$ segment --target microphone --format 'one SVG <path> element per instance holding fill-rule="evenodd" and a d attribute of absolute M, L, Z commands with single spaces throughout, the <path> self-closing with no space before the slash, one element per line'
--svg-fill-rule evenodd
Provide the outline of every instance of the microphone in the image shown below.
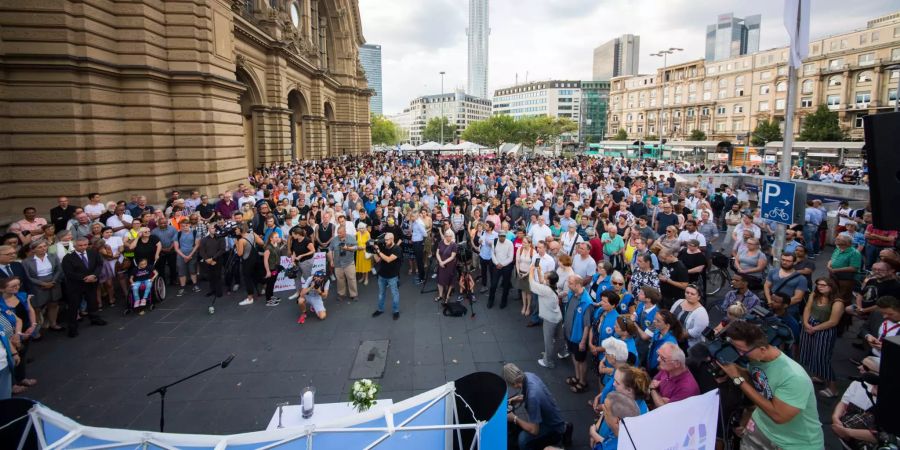
<path fill-rule="evenodd" d="M 231 354 L 228 358 L 221 363 L 221 368 L 225 368 L 234 360 L 235 356 L 234 354 Z"/>

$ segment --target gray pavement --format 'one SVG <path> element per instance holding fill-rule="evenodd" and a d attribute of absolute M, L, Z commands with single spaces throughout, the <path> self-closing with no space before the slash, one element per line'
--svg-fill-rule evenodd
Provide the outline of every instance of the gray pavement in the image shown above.
<path fill-rule="evenodd" d="M 541 327 L 526 328 L 519 301 L 512 300 L 506 309 L 485 309 L 484 294 L 476 305 L 476 317 L 444 317 L 432 294 L 422 294 L 404 273 L 401 277 L 401 317 L 395 322 L 388 313 L 376 318 L 369 317 L 377 301 L 377 283 L 362 286 L 358 303 L 336 302 L 334 288 L 327 302 L 328 318 L 322 322 L 311 316 L 304 325 L 297 324 L 297 305 L 285 299 L 279 306 L 267 307 L 262 300 L 244 308 L 236 305 L 243 296 L 236 294 L 219 299 L 215 315 L 208 314 L 209 299 L 197 293 L 179 298 L 172 295 L 154 311 L 142 316 L 123 316 L 121 307 L 105 309 L 101 314 L 110 324 L 102 328 L 83 324 L 79 338 L 69 339 L 62 333 L 47 333 L 44 340 L 32 346 L 29 374 L 40 381 L 26 395 L 86 425 L 149 430 L 158 430 L 159 398 L 144 395 L 155 388 L 223 360 L 232 353 L 237 356 L 228 368 L 215 370 L 170 389 L 166 400 L 167 432 L 222 434 L 264 430 L 278 402 L 298 403 L 301 388 L 310 384 L 316 386 L 318 403 L 346 401 L 351 384 L 350 373 L 361 341 L 390 340 L 384 376 L 376 381 L 383 387 L 379 397 L 401 400 L 478 370 L 498 373 L 505 362 L 511 362 L 542 377 L 552 391 L 566 419 L 574 423 L 575 448 L 587 448 L 586 430 L 593 416 L 586 403 L 592 394 L 570 394 L 563 379 L 572 373 L 568 362 L 548 370 L 536 364 L 542 349 Z M 844 340 L 838 343 L 834 364 L 839 376 L 844 379 L 854 371 L 847 359 L 861 355 Z M 825 424 L 829 422 L 834 401 L 820 401 L 820 414 Z M 822 268 L 827 260 L 825 253 L 818 262 Z M 828 448 L 838 448 L 832 436 Z"/>

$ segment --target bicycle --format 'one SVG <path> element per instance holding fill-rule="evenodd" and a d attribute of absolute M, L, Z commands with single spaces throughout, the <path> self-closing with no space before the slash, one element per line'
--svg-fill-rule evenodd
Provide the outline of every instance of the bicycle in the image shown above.
<path fill-rule="evenodd" d="M 774 208 L 766 214 L 766 219 L 773 220 L 777 218 L 783 221 L 787 221 L 790 220 L 790 217 L 784 209 L 776 207 Z"/>
<path fill-rule="evenodd" d="M 715 295 L 728 285 L 731 279 L 730 258 L 721 252 L 717 251 L 712 254 L 711 261 L 712 265 L 707 272 L 707 296 Z"/>

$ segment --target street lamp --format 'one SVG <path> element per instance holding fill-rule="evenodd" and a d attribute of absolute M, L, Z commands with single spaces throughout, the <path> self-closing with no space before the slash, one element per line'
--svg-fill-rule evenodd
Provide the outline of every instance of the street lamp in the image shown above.
<path fill-rule="evenodd" d="M 900 64 L 895 64 L 890 66 L 885 67 L 885 71 L 886 70 L 896 71 L 898 73 L 897 90 L 895 96 L 894 112 L 898 112 L 898 106 L 900 106 Z"/>
<path fill-rule="evenodd" d="M 440 71 L 441 79 L 441 109 L 440 132 L 440 142 L 442 146 L 444 143 L 444 101 L 443 97 L 444 93 L 444 79 L 445 71 Z"/>
<path fill-rule="evenodd" d="M 660 150 L 662 149 L 662 145 L 665 137 L 662 126 L 662 117 L 665 113 L 666 95 L 665 97 L 667 61 L 667 56 L 676 52 L 683 51 L 682 48 L 671 47 L 667 50 L 661 50 L 656 53 L 649 54 L 650 56 L 657 57 L 663 57 L 664 61 L 662 80 L 662 84 L 661 109 L 658 122 L 660 145 Z"/>

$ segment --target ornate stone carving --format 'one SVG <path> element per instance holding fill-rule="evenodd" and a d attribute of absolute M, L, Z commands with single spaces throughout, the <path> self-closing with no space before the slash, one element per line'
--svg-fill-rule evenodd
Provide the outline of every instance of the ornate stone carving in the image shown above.
<path fill-rule="evenodd" d="M 242 54 L 238 54 L 235 59 L 236 67 L 241 68 L 246 67 L 247 61 L 247 60 L 246 56 Z"/>
<path fill-rule="evenodd" d="M 245 12 L 246 5 L 247 3 L 253 1 L 251 0 L 232 0 L 232 2 L 231 9 L 235 12 L 240 14 L 241 13 Z"/>
<path fill-rule="evenodd" d="M 301 32 L 288 21 L 281 23 L 284 39 L 280 42 L 285 48 L 294 53 L 309 59 L 315 59 L 318 55 L 318 49 L 314 43 L 309 39 L 303 36 Z"/>

